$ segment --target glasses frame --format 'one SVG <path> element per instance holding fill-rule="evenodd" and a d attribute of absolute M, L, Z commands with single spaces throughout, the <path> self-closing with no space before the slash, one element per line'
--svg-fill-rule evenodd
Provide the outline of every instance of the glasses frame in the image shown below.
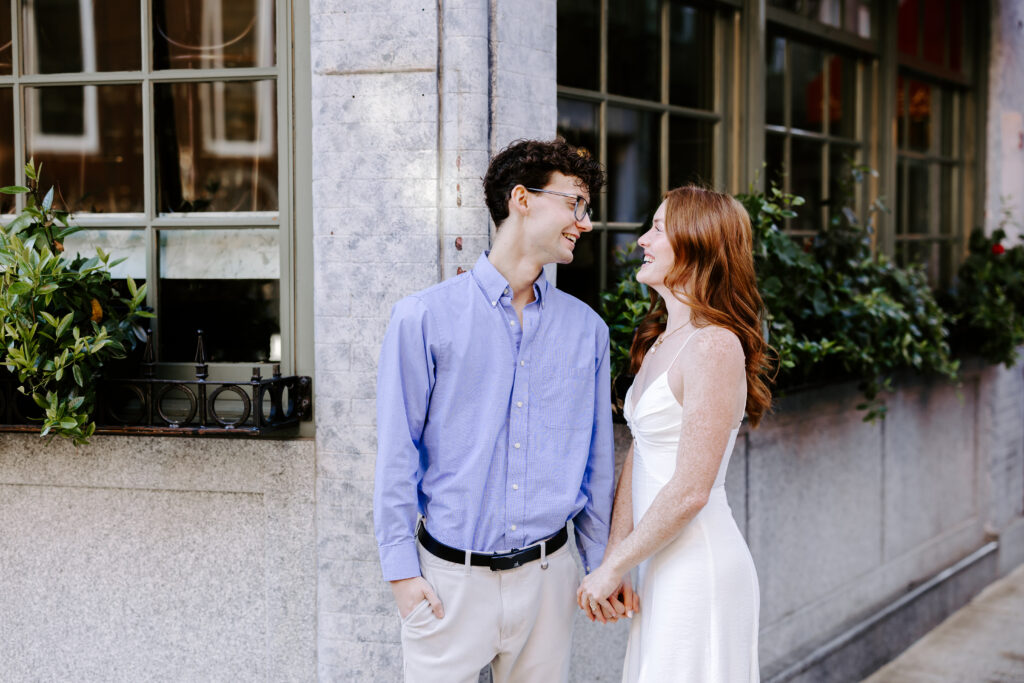
<path fill-rule="evenodd" d="M 568 198 L 572 198 L 576 200 L 573 211 L 574 218 L 579 222 L 587 218 L 592 220 L 593 210 L 588 200 L 580 195 L 576 195 L 555 191 L 526 187 L 525 189 L 530 192 L 553 194 Z M 581 203 L 583 207 L 583 216 L 579 215 Z"/>

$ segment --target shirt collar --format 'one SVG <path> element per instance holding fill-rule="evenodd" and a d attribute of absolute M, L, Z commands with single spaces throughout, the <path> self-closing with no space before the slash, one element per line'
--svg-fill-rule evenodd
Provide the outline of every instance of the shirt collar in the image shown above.
<path fill-rule="evenodd" d="M 492 305 L 496 305 L 505 290 L 510 285 L 507 281 L 488 259 L 489 251 L 484 251 L 478 259 L 472 270 L 472 274 L 478 285 Z M 546 278 L 544 270 L 542 268 L 540 273 L 533 285 L 535 296 L 542 306 L 548 291 L 549 284 Z"/>

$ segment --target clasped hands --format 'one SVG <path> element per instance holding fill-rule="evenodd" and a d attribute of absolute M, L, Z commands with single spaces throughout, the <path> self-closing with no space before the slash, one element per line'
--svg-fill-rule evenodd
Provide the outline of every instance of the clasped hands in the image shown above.
<path fill-rule="evenodd" d="M 639 596 L 633 591 L 629 574 L 619 577 L 603 564 L 595 571 L 585 576 L 577 591 L 577 603 L 591 621 L 597 620 L 603 623 L 612 623 L 623 617 L 632 617 L 634 613 L 640 609 Z"/>

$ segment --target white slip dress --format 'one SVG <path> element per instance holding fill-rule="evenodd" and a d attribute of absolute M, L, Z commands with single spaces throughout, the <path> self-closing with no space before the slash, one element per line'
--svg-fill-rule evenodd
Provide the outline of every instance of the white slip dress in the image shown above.
<path fill-rule="evenodd" d="M 759 680 L 758 658 L 759 590 L 754 564 L 745 541 L 734 521 L 724 487 L 727 469 L 739 428 L 732 431 L 706 505 L 669 544 L 638 566 L 636 589 L 640 597 L 640 610 L 632 620 L 622 679 L 623 683 L 739 683 Z M 632 474 L 632 503 L 634 524 L 640 520 L 675 470 L 683 410 L 670 389 L 666 371 L 653 380 L 633 407 L 631 386 L 624 400 L 624 413 L 634 438 Z M 678 355 L 697 331 L 684 341 Z"/>

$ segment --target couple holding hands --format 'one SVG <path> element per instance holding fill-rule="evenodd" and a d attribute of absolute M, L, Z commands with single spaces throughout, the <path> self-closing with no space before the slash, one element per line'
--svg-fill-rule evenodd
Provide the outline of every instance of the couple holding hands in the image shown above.
<path fill-rule="evenodd" d="M 688 185 L 668 192 L 639 243 L 645 258 L 635 277 L 652 290 L 652 309 L 635 335 L 630 355 L 634 379 L 623 408 L 634 439 L 616 486 L 611 416 L 608 327 L 590 307 L 547 282 L 543 265 L 571 263 L 576 242 L 592 229 L 590 200 L 604 186 L 604 171 L 589 155 L 562 141 L 518 141 L 493 157 L 484 180 L 486 202 L 497 229 L 491 250 L 481 255 L 473 269 L 396 303 L 380 354 L 377 391 L 378 452 L 374 500 L 375 527 L 384 579 L 390 582 L 400 614 L 405 681 L 473 682 L 488 663 L 496 683 L 568 681 L 573 614 L 578 607 L 592 620 L 632 619 L 622 681 L 725 683 L 758 680 L 758 585 L 753 562 L 726 500 L 723 481 L 743 415 L 754 427 L 771 403 L 764 377 L 768 365 L 751 249 L 751 229 L 746 211 L 730 196 Z M 567 544 L 569 520 L 586 574 L 582 581 Z"/>

